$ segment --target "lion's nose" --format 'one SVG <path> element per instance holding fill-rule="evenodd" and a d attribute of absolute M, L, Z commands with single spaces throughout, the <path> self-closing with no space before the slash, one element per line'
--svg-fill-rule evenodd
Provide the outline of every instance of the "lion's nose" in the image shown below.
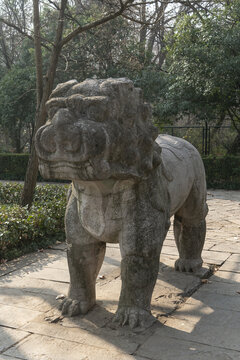
<path fill-rule="evenodd" d="M 81 154 L 83 151 L 83 141 L 81 131 L 76 132 L 76 128 L 72 128 L 64 126 L 61 126 L 56 133 L 56 146 L 58 151 L 62 153 L 69 153 L 67 152 L 73 153 L 77 153 L 77 152 Z"/>
<path fill-rule="evenodd" d="M 42 146 L 43 150 L 44 150 L 48 153 L 55 153 L 56 151 L 56 144 L 54 132 L 53 126 L 49 125 L 51 126 L 45 126 L 41 132 L 41 130 L 39 131 L 40 135 L 40 142 Z M 38 136 L 38 133 L 37 134 Z"/>
<path fill-rule="evenodd" d="M 56 151 L 61 153 L 76 152 L 81 152 L 83 141 L 82 136 L 82 132 L 81 128 L 76 128 L 75 121 L 70 112 L 66 109 L 59 109 L 52 119 L 51 123 L 54 129 L 56 145 Z"/>

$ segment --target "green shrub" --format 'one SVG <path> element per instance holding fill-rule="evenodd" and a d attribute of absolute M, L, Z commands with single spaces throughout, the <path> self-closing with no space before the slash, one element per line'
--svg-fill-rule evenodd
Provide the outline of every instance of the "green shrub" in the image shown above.
<path fill-rule="evenodd" d="M 205 168 L 206 173 L 207 185 L 209 188 L 213 188 L 235 190 L 240 190 L 240 156 L 236 156 L 214 157 L 210 156 L 208 157 L 204 157 L 203 160 Z"/>
<path fill-rule="evenodd" d="M 33 205 L 29 211 L 26 207 L 20 207 L 19 202 L 23 186 L 22 184 L 12 184 L 6 183 L 0 185 L 0 261 L 4 259 L 9 260 L 22 254 L 46 247 L 58 240 L 64 240 L 64 216 L 66 205 L 66 201 L 67 185 L 37 185 Z"/>
<path fill-rule="evenodd" d="M 0 153 L 0 180 L 10 180 L 23 181 L 25 178 L 25 176 L 27 168 L 29 156 L 29 154 L 17 154 Z M 49 179 L 46 181 L 50 182 L 63 183 L 69 183 L 69 181 L 63 180 L 53 180 Z M 39 172 L 38 175 L 37 180 L 41 182 L 42 181 L 44 181 Z"/>
<path fill-rule="evenodd" d="M 17 183 L 11 183 L 5 182 L 7 183 L 0 183 L 0 204 L 20 204 L 21 194 L 21 193 L 23 189 L 23 184 Z"/>

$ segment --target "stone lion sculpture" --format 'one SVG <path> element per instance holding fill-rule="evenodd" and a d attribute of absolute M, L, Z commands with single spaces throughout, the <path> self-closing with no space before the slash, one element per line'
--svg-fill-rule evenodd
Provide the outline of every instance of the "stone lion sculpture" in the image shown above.
<path fill-rule="evenodd" d="M 196 272 L 202 265 L 201 253 L 204 244 L 206 228 L 205 218 L 207 213 L 205 175 L 204 168 L 200 155 L 194 147 L 184 140 L 166 135 L 158 135 L 157 129 L 151 124 L 151 108 L 144 102 L 141 90 L 135 87 L 131 81 L 125 78 L 104 80 L 87 79 L 79 84 L 75 79 L 58 85 L 52 93 L 46 105 L 49 119 L 45 126 L 41 127 L 36 134 L 36 148 L 39 160 L 39 170 L 45 179 L 72 179 L 72 186 L 68 201 L 65 218 L 68 263 L 70 275 L 70 286 L 68 295 L 62 303 L 62 313 L 71 316 L 87 313 L 95 304 L 95 282 L 103 261 L 107 242 L 120 244 L 121 256 L 121 273 L 122 285 L 118 308 L 114 319 L 122 325 L 128 324 L 133 328 L 137 326 L 144 326 L 151 316 L 150 307 L 152 293 L 157 278 L 161 248 L 170 224 L 170 217 L 174 214 L 174 234 L 180 258 L 175 263 L 176 270 Z"/>

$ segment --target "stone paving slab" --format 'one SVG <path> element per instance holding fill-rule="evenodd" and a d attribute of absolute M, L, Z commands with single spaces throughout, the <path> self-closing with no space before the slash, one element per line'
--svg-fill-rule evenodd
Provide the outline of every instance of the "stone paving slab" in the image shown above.
<path fill-rule="evenodd" d="M 206 345 L 223 348 L 224 349 L 238 351 L 240 357 L 240 344 L 239 340 L 240 328 L 240 311 L 231 311 L 219 309 L 213 309 L 204 304 L 200 306 L 198 305 L 186 305 L 181 309 L 176 311 L 173 317 L 168 319 L 167 321 L 161 329 L 156 330 L 155 334 L 160 337 L 169 336 L 178 339 L 197 342 Z"/>
<path fill-rule="evenodd" d="M 176 359 L 183 360 L 219 360 L 240 359 L 240 279 L 239 226 L 240 192 L 210 191 L 208 196 L 209 210 L 206 241 L 203 253 L 204 267 L 198 276 L 188 273 L 174 272 L 174 264 L 178 256 L 171 226 L 166 239 L 160 259 L 159 273 L 152 299 L 152 313 L 158 319 L 153 326 L 144 331 L 139 329 L 133 331 L 127 326 L 122 328 L 112 324 L 112 319 L 117 307 L 121 285 L 120 274 L 120 252 L 118 244 L 108 244 L 104 263 L 97 281 L 97 305 L 85 316 L 78 316 L 73 318 L 63 317 L 58 309 L 57 295 L 68 293 L 69 278 L 66 257 L 66 244 L 59 244 L 50 249 L 38 253 L 27 255 L 19 259 L 0 266 L 0 346 L 4 343 L 4 347 L 0 348 L 0 360 L 60 360 L 96 360 L 100 359 L 139 360 L 171 360 Z M 217 271 L 208 280 L 210 264 L 215 266 Z"/>
<path fill-rule="evenodd" d="M 11 273 L 14 272 L 34 263 L 34 265 L 37 261 L 39 266 L 41 263 L 43 267 L 47 264 L 50 265 L 52 261 L 56 261 L 56 259 L 60 259 L 61 262 L 62 258 L 62 254 L 58 251 L 53 251 L 52 251 L 45 250 L 41 252 L 41 251 L 23 256 L 19 258 L 3 264 L 1 264 L 0 269 L 0 277 Z"/>
<path fill-rule="evenodd" d="M 8 277 L 5 279 L 0 279 L 0 290 L 7 288 L 19 289 L 26 292 L 28 297 L 29 293 L 38 294 L 41 298 L 41 295 L 54 295 L 56 296 L 63 293 L 67 293 L 69 285 L 68 283 L 59 282 L 39 279 L 35 279 L 30 277 L 16 276 Z"/>
<path fill-rule="evenodd" d="M 238 273 L 227 271 L 218 271 L 216 274 L 211 277 L 211 281 L 225 282 L 230 283 L 239 284 L 240 282 L 240 274 Z"/>
<path fill-rule="evenodd" d="M 240 242 L 231 243 L 227 242 L 223 243 L 217 245 L 214 245 L 212 249 L 210 250 L 214 251 L 225 252 L 238 253 L 240 254 Z M 240 229 L 239 230 L 240 232 Z"/>
<path fill-rule="evenodd" d="M 0 345 L 0 352 L 2 352 L 4 351 L 11 346 L 17 343 L 29 335 L 29 332 L 24 331 L 20 330 L 13 329 L 5 327 L 0 327 L 0 340 L 1 338 Z M 1 359 L 1 354 L 0 357 Z"/>
<path fill-rule="evenodd" d="M 157 333 L 149 339 L 146 342 L 137 352 L 137 354 L 148 357 L 148 359 L 155 360 L 171 360 L 175 359 L 180 360 L 240 360 L 240 353 L 237 351 L 233 351 L 229 350 L 219 347 L 205 345 L 200 343 L 184 339 L 179 339 L 175 337 L 168 336 L 162 333 Z"/>
<path fill-rule="evenodd" d="M 118 359 L 121 360 L 133 360 L 132 356 L 123 353 L 119 351 L 109 350 L 99 347 L 98 344 L 91 346 L 84 344 L 80 344 L 76 342 L 72 341 L 60 340 L 54 337 L 35 335 L 35 334 L 22 341 L 15 347 L 13 347 L 6 351 L 5 354 L 17 357 L 21 359 L 28 360 L 43 360 L 47 359 L 56 360 L 64 360 L 68 359 L 75 360 L 97 360 L 95 359 L 114 360 Z"/>
<path fill-rule="evenodd" d="M 228 260 L 231 261 L 235 262 L 240 263 L 240 254 L 232 254 L 229 258 Z"/>
<path fill-rule="evenodd" d="M 0 292 L 0 304 L 5 305 L 9 305 L 23 309 L 34 310 L 38 311 L 43 312 L 47 311 L 56 306 L 56 296 L 52 295 L 48 295 L 42 294 L 39 297 L 39 293 L 27 292 L 22 289 L 10 288 L 2 288 Z"/>
<path fill-rule="evenodd" d="M 209 251 L 203 250 L 202 253 L 202 257 L 204 262 L 209 264 L 216 265 L 221 265 L 229 258 L 231 254 L 228 252 L 219 252 L 213 251 L 210 249 Z"/>
<path fill-rule="evenodd" d="M 231 256 L 221 267 L 219 270 L 220 271 L 226 271 L 240 273 L 240 260 L 239 262 L 231 261 L 230 260 Z"/>
<path fill-rule="evenodd" d="M 69 273 L 67 269 L 57 269 L 50 267 L 46 267 L 40 270 L 29 272 L 25 277 L 25 278 L 29 277 L 33 279 L 38 279 L 54 281 L 60 282 L 69 283 L 70 279 L 69 278 Z"/>
<path fill-rule="evenodd" d="M 198 290 L 200 291 L 201 289 L 201 292 L 211 292 L 215 294 L 217 298 L 218 295 L 232 295 L 234 296 L 240 292 L 240 283 L 228 283 L 224 282 L 212 281 L 212 277 L 211 277 L 209 282 L 205 284 Z"/>
<path fill-rule="evenodd" d="M 205 250 L 203 250 L 202 255 L 203 260 L 205 263 L 212 264 L 220 265 L 226 260 L 230 257 L 231 253 L 226 249 L 223 251 L 213 251 L 211 247 L 211 251 Z M 165 245 L 163 245 L 161 254 L 166 255 L 171 255 L 178 256 L 178 252 L 176 247 Z"/>
<path fill-rule="evenodd" d="M 187 300 L 186 304 L 197 305 L 195 306 L 201 307 L 206 305 L 213 309 L 220 309 L 234 311 L 240 311 L 240 294 L 236 293 L 231 295 L 221 294 L 217 295 L 211 292 L 203 291 L 200 288 L 199 291 L 194 294 L 195 295 L 191 297 Z"/>
<path fill-rule="evenodd" d="M 23 329 L 32 333 L 40 335 L 53 337 L 59 339 L 76 342 L 83 345 L 96 346 L 96 347 L 111 351 L 122 351 L 126 353 L 131 354 L 135 352 L 139 345 L 130 338 L 132 337 L 127 338 L 120 335 L 119 332 L 114 332 L 113 330 L 101 328 L 101 330 L 95 331 L 88 331 L 79 327 L 71 328 L 66 327 L 56 324 L 51 324 L 35 322 L 31 322 L 23 328 Z"/>
<path fill-rule="evenodd" d="M 41 312 L 35 310 L 31 310 L 14 306 L 1 304 L 0 322 L 0 326 L 5 326 L 17 329 L 21 328 L 24 325 L 28 322 L 33 320 L 38 317 L 41 313 Z"/>

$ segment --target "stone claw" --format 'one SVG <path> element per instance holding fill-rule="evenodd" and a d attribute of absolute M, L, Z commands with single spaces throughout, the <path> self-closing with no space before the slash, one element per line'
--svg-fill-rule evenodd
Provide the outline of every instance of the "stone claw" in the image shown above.
<path fill-rule="evenodd" d="M 67 315 L 71 317 L 82 314 L 86 314 L 90 308 L 90 307 L 86 301 L 82 301 L 74 300 L 70 298 L 65 298 L 61 303 L 59 306 L 59 310 L 61 310 L 62 314 L 63 315 Z"/>
<path fill-rule="evenodd" d="M 131 329 L 135 329 L 133 328 L 139 327 L 143 329 L 149 328 L 156 320 L 151 314 L 151 313 L 145 310 L 137 308 L 138 307 L 125 307 L 117 310 L 117 312 L 114 317 L 113 322 L 117 323 L 121 326 L 129 325 Z"/>
<path fill-rule="evenodd" d="M 202 265 L 203 262 L 201 258 L 199 259 L 182 259 L 180 258 L 176 260 L 175 265 L 175 270 L 182 272 L 193 272 L 193 273 L 198 271 L 201 269 Z"/>

